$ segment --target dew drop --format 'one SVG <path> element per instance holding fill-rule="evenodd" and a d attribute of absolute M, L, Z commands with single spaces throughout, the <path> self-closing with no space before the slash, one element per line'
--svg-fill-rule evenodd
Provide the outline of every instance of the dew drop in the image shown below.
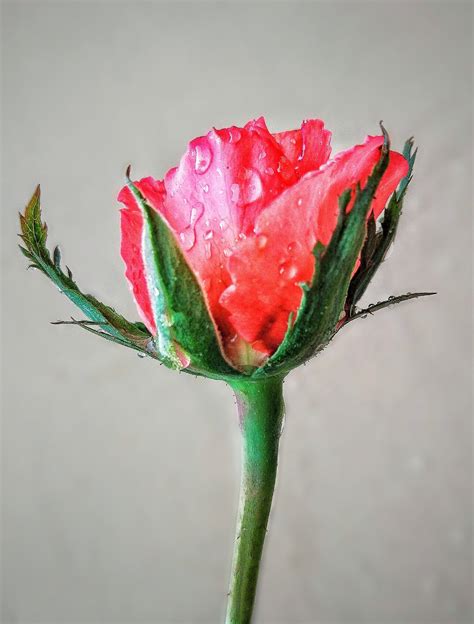
<path fill-rule="evenodd" d="M 268 241 L 268 237 L 262 234 L 257 237 L 257 245 L 259 249 L 264 249 L 266 246 Z"/>
<path fill-rule="evenodd" d="M 259 199 L 262 194 L 262 182 L 259 174 L 255 171 L 249 170 L 248 176 L 246 181 L 245 194 L 245 203 L 250 203 L 254 202 Z"/>
<path fill-rule="evenodd" d="M 297 205 L 300 206 L 301 206 L 303 202 L 302 198 L 299 198 L 297 201 Z"/>
<path fill-rule="evenodd" d="M 204 234 L 204 240 L 211 240 L 213 237 L 213 232 L 211 229 Z"/>
<path fill-rule="evenodd" d="M 290 262 L 285 262 L 280 265 L 279 271 L 280 275 L 284 275 L 284 276 L 287 280 L 291 280 L 295 278 L 298 272 L 298 267 L 294 264 Z"/>
<path fill-rule="evenodd" d="M 198 220 L 202 215 L 204 210 L 204 206 L 202 203 L 198 202 L 198 203 L 194 204 L 191 210 L 190 217 L 190 226 L 194 226 Z"/>
<path fill-rule="evenodd" d="M 202 184 L 202 188 L 204 192 L 204 193 L 208 193 L 209 191 L 209 186 L 208 184 L 204 184 L 203 186 Z"/>
<path fill-rule="evenodd" d="M 265 151 L 261 151 L 258 157 L 259 161 L 260 160 L 264 159 L 266 157 L 266 153 Z"/>
<path fill-rule="evenodd" d="M 290 137 L 290 143 L 293 145 L 297 144 L 296 143 L 296 139 L 292 137 L 291 139 Z"/>
<path fill-rule="evenodd" d="M 195 146 L 195 169 L 196 173 L 202 175 L 208 170 L 212 160 L 212 153 L 210 147 L 206 143 L 202 143 Z"/>
<path fill-rule="evenodd" d="M 224 256 L 229 257 L 232 255 L 232 251 L 230 249 L 226 248 L 223 250 Z"/>
<path fill-rule="evenodd" d="M 241 134 L 240 130 L 236 127 L 232 127 L 228 129 L 229 139 L 228 138 L 229 143 L 236 143 L 240 140 L 241 136 Z"/>
<path fill-rule="evenodd" d="M 205 254 L 207 259 L 210 259 L 212 255 L 212 247 L 210 242 L 208 240 L 205 244 Z"/>
<path fill-rule="evenodd" d="M 179 236 L 182 243 L 182 246 L 185 251 L 188 251 L 192 249 L 195 243 L 195 232 L 194 227 L 190 227 L 182 231 Z"/>
<path fill-rule="evenodd" d="M 265 169 L 265 173 L 267 173 L 269 175 L 273 175 L 275 172 L 273 168 L 271 167 L 269 167 Z"/>
<path fill-rule="evenodd" d="M 227 222 L 225 220 L 221 220 L 219 224 L 219 227 L 221 231 L 224 231 L 228 226 Z"/>
<path fill-rule="evenodd" d="M 240 192 L 240 188 L 239 184 L 233 183 L 230 188 L 231 192 L 231 200 L 233 203 L 237 203 L 239 199 Z"/>
<path fill-rule="evenodd" d="M 288 253 L 290 254 L 294 254 L 298 252 L 299 249 L 301 251 L 302 244 L 298 241 L 297 241 L 290 243 L 287 247 Z"/>
<path fill-rule="evenodd" d="M 306 146 L 304 142 L 303 141 L 302 148 L 300 155 L 298 157 L 298 161 L 299 161 L 303 160 L 305 153 Z"/>

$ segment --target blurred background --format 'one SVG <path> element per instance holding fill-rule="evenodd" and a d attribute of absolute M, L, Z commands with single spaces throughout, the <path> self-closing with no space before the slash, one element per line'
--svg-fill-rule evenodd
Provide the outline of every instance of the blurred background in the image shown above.
<path fill-rule="evenodd" d="M 317 360 L 294 372 L 286 382 L 287 415 L 276 498 L 265 552 L 255 622 L 265 624 L 462 624 L 471 622 L 472 546 L 471 299 L 471 4 L 458 2 L 279 2 L 245 3 L 209 2 L 3 2 L 3 396 L 3 623 L 8 624 L 172 624 L 217 624 L 223 620 L 232 551 L 239 478 L 239 433 L 233 398 L 226 385 L 179 375 L 75 328 L 49 325 L 49 321 L 67 318 L 76 311 L 41 275 L 25 271 L 26 263 L 16 248 L 17 216 L 40 181 L 51 244 L 61 243 L 65 263 L 71 267 L 79 284 L 132 319 L 137 318 L 119 254 L 119 216 L 116 198 L 128 162 L 137 176 L 161 176 L 178 162 L 188 140 L 216 126 L 238 125 L 263 114 L 273 132 L 298 127 L 304 117 L 321 117 L 333 132 L 334 151 L 348 147 L 377 132 L 382 118 L 397 148 L 413 134 L 420 149 L 396 244 L 365 296 L 364 304 L 409 291 L 437 290 L 438 296 L 401 305 L 347 326 Z"/>

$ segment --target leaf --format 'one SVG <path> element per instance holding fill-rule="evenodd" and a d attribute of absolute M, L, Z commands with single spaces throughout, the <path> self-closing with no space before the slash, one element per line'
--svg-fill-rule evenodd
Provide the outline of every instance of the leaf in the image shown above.
<path fill-rule="evenodd" d="M 152 355 L 147 349 L 152 336 L 141 323 L 131 323 L 110 307 L 98 301 L 95 297 L 81 292 L 72 277 L 72 273 L 68 267 L 65 274 L 61 268 L 61 256 L 59 247 L 55 247 L 52 259 L 50 253 L 46 246 L 47 236 L 47 225 L 41 221 L 40 192 L 40 187 L 38 186 L 26 208 L 24 214 L 20 214 L 21 236 L 25 246 L 20 246 L 22 253 L 33 262 L 33 266 L 41 271 L 77 306 L 83 311 L 90 320 L 99 324 L 104 327 L 104 331 L 107 336 L 115 338 L 117 342 L 148 353 Z"/>
<path fill-rule="evenodd" d="M 389 139 L 383 126 L 384 140 L 380 157 L 364 188 L 356 190 L 354 204 L 350 212 L 345 212 L 352 196 L 352 190 L 346 190 L 339 198 L 339 218 L 337 226 L 327 247 L 318 243 L 313 251 L 315 258 L 315 274 L 311 284 L 302 286 L 304 293 L 294 324 L 290 326 L 282 343 L 266 364 L 254 373 L 255 378 L 292 369 L 307 360 L 324 347 L 334 335 L 341 312 L 344 308 L 352 272 L 362 247 L 366 234 L 367 215 L 381 179 L 388 165 Z"/>
<path fill-rule="evenodd" d="M 151 302 L 157 329 L 156 341 L 160 354 L 176 368 L 183 368 L 182 357 L 190 358 L 190 370 L 207 374 L 236 376 L 239 372 L 230 365 L 225 358 L 220 341 L 220 335 L 209 313 L 200 285 L 188 264 L 168 225 L 158 212 L 151 207 L 131 180 L 127 177 L 127 183 L 143 216 L 144 221 L 143 242 L 143 256 L 147 274 L 151 283 L 155 287 Z"/>
<path fill-rule="evenodd" d="M 407 174 L 401 181 L 398 188 L 393 194 L 385 210 L 381 224 L 383 230 L 376 235 L 375 229 L 368 228 L 367 238 L 361 253 L 361 263 L 350 283 L 346 304 L 347 322 L 354 313 L 356 304 L 363 295 L 366 289 L 385 257 L 389 248 L 394 241 L 403 204 L 403 200 L 409 183 L 412 178 L 412 173 L 417 151 L 412 154 L 413 140 L 412 138 L 405 142 L 403 153 L 408 162 L 409 168 Z"/>

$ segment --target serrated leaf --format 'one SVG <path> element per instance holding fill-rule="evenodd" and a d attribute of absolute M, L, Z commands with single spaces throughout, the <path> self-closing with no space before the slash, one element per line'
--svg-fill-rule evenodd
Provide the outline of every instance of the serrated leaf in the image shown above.
<path fill-rule="evenodd" d="M 61 258 L 59 247 L 54 248 L 53 259 L 46 246 L 47 236 L 47 225 L 41 221 L 40 192 L 40 187 L 38 186 L 26 208 L 24 214 L 20 214 L 21 237 L 25 246 L 19 246 L 22 253 L 41 271 L 77 306 L 84 312 L 89 319 L 102 325 L 107 335 L 115 338 L 130 347 L 145 351 L 152 337 L 143 325 L 129 322 L 112 308 L 102 303 L 91 295 L 82 293 L 73 279 L 71 271 L 67 268 L 67 273 L 63 272 L 60 266 Z"/>
<path fill-rule="evenodd" d="M 282 343 L 266 364 L 254 373 L 255 378 L 292 369 L 311 357 L 326 345 L 335 333 L 337 324 L 346 299 L 352 272 L 362 247 L 366 234 L 367 216 L 380 181 L 388 165 L 389 141 L 388 136 L 384 130 L 384 144 L 381 149 L 381 155 L 364 188 L 356 191 L 354 205 L 348 214 L 346 210 L 352 195 L 352 190 L 346 190 L 339 198 L 339 221 L 327 247 L 317 244 L 314 250 L 315 260 L 315 274 L 309 288 L 303 289 L 303 296 L 294 325 L 290 326 Z"/>
<path fill-rule="evenodd" d="M 143 242 L 143 257 L 150 286 L 152 308 L 158 335 L 156 340 L 161 356 L 171 361 L 177 369 L 183 367 L 181 360 L 183 355 L 190 359 L 190 370 L 213 374 L 234 376 L 239 373 L 226 360 L 221 346 L 219 333 L 209 313 L 200 285 L 188 264 L 171 230 L 160 214 L 151 207 L 132 181 L 128 178 L 127 183 L 143 216 L 144 221 Z"/>

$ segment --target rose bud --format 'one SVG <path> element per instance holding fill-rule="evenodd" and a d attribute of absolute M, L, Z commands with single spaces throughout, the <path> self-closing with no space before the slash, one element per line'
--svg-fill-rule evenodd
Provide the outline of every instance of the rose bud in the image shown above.
<path fill-rule="evenodd" d="M 121 220 L 122 239 L 121 250 L 128 279 L 143 323 L 131 323 L 96 299 L 80 292 L 70 273 L 62 271 L 58 247 L 52 257 L 46 247 L 46 226 L 41 224 L 38 189 L 21 219 L 25 253 L 88 317 L 90 321 L 74 322 L 101 336 L 155 357 L 170 367 L 215 378 L 251 377 L 255 379 L 288 372 L 320 351 L 343 325 L 364 313 L 355 307 L 393 240 L 414 161 L 411 139 L 402 154 L 390 150 L 386 131 L 330 158 L 330 133 L 319 119 L 304 121 L 300 129 L 271 134 L 262 117 L 241 128 L 212 129 L 206 136 L 192 140 L 179 164 L 159 180 L 148 177 L 132 183 L 127 170 L 127 182 L 117 198 L 124 204 Z M 376 309 L 426 292 L 395 297 L 370 309 Z M 380 232 L 375 223 L 383 212 Z"/>

